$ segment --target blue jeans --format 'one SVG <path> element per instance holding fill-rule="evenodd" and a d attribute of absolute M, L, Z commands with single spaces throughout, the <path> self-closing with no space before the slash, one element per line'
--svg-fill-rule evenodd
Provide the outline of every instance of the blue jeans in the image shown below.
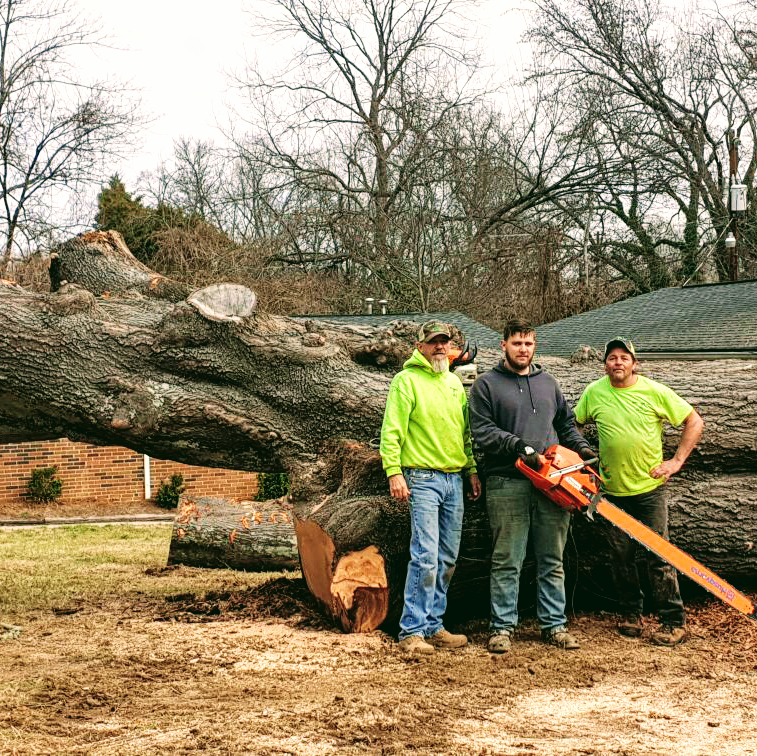
<path fill-rule="evenodd" d="M 461 474 L 426 469 L 404 468 L 403 473 L 410 491 L 411 536 L 410 555 L 404 594 L 404 607 L 400 622 L 399 639 L 414 636 L 430 637 L 443 628 L 442 618 L 447 606 L 447 592 L 455 567 L 460 545 L 464 506 Z"/>
<path fill-rule="evenodd" d="M 518 601 L 520 576 L 530 533 L 537 566 L 537 619 L 542 630 L 549 630 L 566 625 L 563 555 L 570 524 L 570 512 L 562 509 L 538 492 L 527 479 L 515 479 L 493 476 L 487 478 L 487 506 L 493 541 L 490 581 L 491 614 L 490 627 L 492 632 L 514 629 L 518 621 Z"/>
<path fill-rule="evenodd" d="M 640 583 L 635 557 L 641 546 L 618 528 L 608 524 L 606 530 L 607 538 L 612 551 L 611 572 L 623 615 L 643 614 L 644 596 Z M 661 623 L 679 627 L 685 624 L 685 612 L 679 589 L 676 569 L 650 551 L 644 550 L 653 600 Z M 630 496 L 605 496 L 608 500 L 668 540 L 668 510 L 665 492 L 661 486 L 651 492 Z"/>

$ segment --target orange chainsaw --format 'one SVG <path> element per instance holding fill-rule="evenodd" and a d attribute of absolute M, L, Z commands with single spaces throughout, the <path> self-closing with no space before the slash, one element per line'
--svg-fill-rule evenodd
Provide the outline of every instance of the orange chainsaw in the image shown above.
<path fill-rule="evenodd" d="M 452 347 L 448 353 L 449 368 L 452 372 L 458 367 L 472 363 L 477 355 L 477 346 L 475 343 L 471 346 L 467 340 L 462 348 Z"/>
<path fill-rule="evenodd" d="M 536 488 L 557 505 L 570 511 L 579 511 L 591 519 L 596 511 L 615 526 L 707 590 L 751 619 L 757 621 L 757 609 L 748 598 L 709 569 L 649 528 L 604 498 L 600 492 L 601 477 L 589 466 L 599 460 L 584 460 L 575 452 L 559 445 L 552 445 L 540 456 L 544 464 L 537 470 L 530 468 L 519 458 L 515 467 L 528 477 Z"/>

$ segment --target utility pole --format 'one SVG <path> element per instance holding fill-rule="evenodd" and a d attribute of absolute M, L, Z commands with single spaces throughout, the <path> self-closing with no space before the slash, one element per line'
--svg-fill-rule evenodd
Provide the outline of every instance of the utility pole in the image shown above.
<path fill-rule="evenodd" d="M 587 215 L 584 227 L 583 252 L 584 275 L 587 294 L 588 294 L 590 288 L 589 269 L 589 258 L 588 254 L 590 225 L 593 209 L 593 195 L 591 195 L 588 208 Z"/>
<path fill-rule="evenodd" d="M 728 195 L 729 223 L 733 236 L 733 244 L 728 246 L 728 259 L 729 277 L 731 281 L 738 281 L 738 232 L 734 204 L 734 195 L 733 188 L 736 181 L 739 160 L 738 155 L 738 145 L 739 141 L 736 137 L 734 129 L 728 129 L 727 140 L 729 156 L 729 190 Z"/>

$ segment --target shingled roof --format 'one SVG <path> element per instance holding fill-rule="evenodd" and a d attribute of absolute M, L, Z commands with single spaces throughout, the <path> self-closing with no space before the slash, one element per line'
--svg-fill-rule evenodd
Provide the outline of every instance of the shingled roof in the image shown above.
<path fill-rule="evenodd" d="M 466 339 L 477 344 L 478 348 L 498 348 L 501 340 L 501 335 L 487 326 L 459 312 L 452 312 L 434 313 L 406 313 L 382 315 L 378 314 L 374 315 L 363 314 L 359 315 L 320 315 L 294 316 L 293 319 L 302 321 L 311 320 L 329 322 L 359 326 L 385 326 L 396 320 L 416 322 L 419 326 L 430 320 L 439 320 L 453 324 L 464 334 Z"/>
<path fill-rule="evenodd" d="M 638 296 L 537 328 L 538 354 L 568 357 L 581 345 L 589 345 L 601 352 L 607 340 L 619 336 L 631 338 L 640 357 L 651 359 L 675 358 L 708 359 L 739 357 L 757 357 L 757 280 L 669 288 Z"/>

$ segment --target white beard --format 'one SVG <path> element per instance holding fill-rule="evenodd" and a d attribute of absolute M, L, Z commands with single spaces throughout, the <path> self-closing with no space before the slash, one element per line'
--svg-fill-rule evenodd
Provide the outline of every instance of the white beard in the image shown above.
<path fill-rule="evenodd" d="M 448 371 L 448 361 L 446 355 L 440 355 L 438 356 L 433 356 L 431 362 L 432 368 L 435 373 L 442 373 Z"/>

